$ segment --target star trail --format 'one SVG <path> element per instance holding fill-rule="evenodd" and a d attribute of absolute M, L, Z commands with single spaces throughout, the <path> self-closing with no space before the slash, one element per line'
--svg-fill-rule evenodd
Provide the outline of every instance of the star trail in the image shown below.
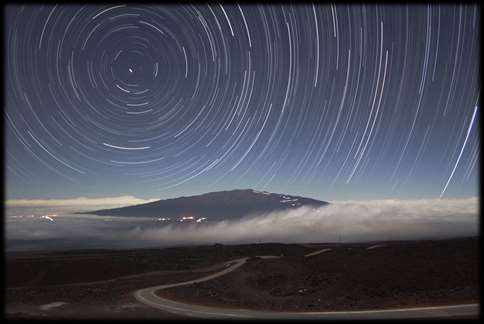
<path fill-rule="evenodd" d="M 478 126 L 480 108 L 479 93 L 479 9 L 477 5 L 345 5 L 333 4 L 275 5 L 210 4 L 189 5 L 98 5 L 6 6 L 5 40 L 7 193 L 9 198 L 39 198 L 91 196 L 134 195 L 141 197 L 170 197 L 237 188 L 249 188 L 329 199 L 436 197 L 477 196 L 479 147 Z"/>

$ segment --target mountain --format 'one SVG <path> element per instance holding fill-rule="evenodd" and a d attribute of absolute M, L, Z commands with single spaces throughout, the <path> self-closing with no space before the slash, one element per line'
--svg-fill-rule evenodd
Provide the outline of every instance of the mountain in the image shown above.
<path fill-rule="evenodd" d="M 163 200 L 137 205 L 117 208 L 83 212 L 80 214 L 90 214 L 106 216 L 149 217 L 159 218 L 158 220 L 170 223 L 175 222 L 206 222 L 237 219 L 252 214 L 260 214 L 297 208 L 303 206 L 315 208 L 323 206 L 328 204 L 328 202 L 296 196 L 257 191 L 250 189 L 237 190 L 213 192 L 200 195 Z"/>

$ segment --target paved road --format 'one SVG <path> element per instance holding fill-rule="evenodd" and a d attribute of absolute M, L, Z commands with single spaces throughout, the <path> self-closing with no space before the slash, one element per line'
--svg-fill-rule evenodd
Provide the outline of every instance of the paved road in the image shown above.
<path fill-rule="evenodd" d="M 333 250 L 330 248 L 323 248 L 325 249 L 321 249 L 304 255 L 304 257 L 309 257 L 317 255 L 323 253 Z"/>
<path fill-rule="evenodd" d="M 134 295 L 137 300 L 152 307 L 175 314 L 199 318 L 226 319 L 336 319 L 381 319 L 404 318 L 441 318 L 478 317 L 479 311 L 479 304 L 472 304 L 447 306 L 412 308 L 385 310 L 322 312 L 286 312 L 264 311 L 244 309 L 221 308 L 188 304 L 163 298 L 155 294 L 155 291 L 207 281 L 222 276 L 235 270 L 247 262 L 247 257 L 226 262 L 223 270 L 213 274 L 197 279 L 184 282 L 155 286 L 142 289 L 135 292 Z M 259 256 L 264 259 L 273 258 L 279 258 L 276 256 Z"/>

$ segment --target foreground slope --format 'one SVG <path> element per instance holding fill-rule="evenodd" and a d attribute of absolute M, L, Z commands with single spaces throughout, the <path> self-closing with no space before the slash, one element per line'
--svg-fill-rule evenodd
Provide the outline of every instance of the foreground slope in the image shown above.
<path fill-rule="evenodd" d="M 429 241 L 400 241 L 353 243 L 287 244 L 204 245 L 159 249 L 109 250 L 6 253 L 6 315 L 11 318 L 47 319 L 54 318 L 106 318 L 157 319 L 182 316 L 166 312 L 166 306 L 185 307 L 188 303 L 197 309 L 217 307 L 216 317 L 222 313 L 234 314 L 234 309 L 245 309 L 243 314 L 257 317 L 274 316 L 274 312 L 291 312 L 287 318 L 294 316 L 294 312 L 345 312 L 392 309 L 390 315 L 395 313 L 395 309 L 422 307 L 440 307 L 429 310 L 439 317 L 461 315 L 476 318 L 479 300 L 479 237 Z M 156 290 L 152 296 L 171 300 L 170 305 L 164 304 L 161 310 L 134 297 L 137 292 L 160 285 L 171 285 L 171 289 Z M 399 317 L 415 317 L 415 311 L 400 310 Z M 235 260 L 246 260 L 240 266 L 227 273 L 226 269 L 236 265 Z M 255 256 L 277 256 L 277 258 L 264 258 Z M 429 313 L 421 314 L 416 317 L 426 317 Z M 382 317 L 390 317 L 387 311 Z M 213 276 L 223 271 L 224 275 Z M 332 317 L 337 315 L 320 314 Z"/>

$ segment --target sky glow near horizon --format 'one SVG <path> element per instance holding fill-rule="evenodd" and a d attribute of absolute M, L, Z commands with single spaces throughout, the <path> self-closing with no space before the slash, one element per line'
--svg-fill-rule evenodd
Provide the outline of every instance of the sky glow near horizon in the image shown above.
<path fill-rule="evenodd" d="M 133 5 L 110 6 L 85 5 L 7 6 L 5 35 L 6 85 L 6 190 L 8 200 L 99 198 L 124 196 L 140 200 L 193 195 L 211 191 L 245 188 L 305 196 L 328 201 L 353 200 L 478 197 L 479 137 L 479 36 L 480 15 L 478 5 L 333 5 L 329 4 L 279 5 Z"/>

